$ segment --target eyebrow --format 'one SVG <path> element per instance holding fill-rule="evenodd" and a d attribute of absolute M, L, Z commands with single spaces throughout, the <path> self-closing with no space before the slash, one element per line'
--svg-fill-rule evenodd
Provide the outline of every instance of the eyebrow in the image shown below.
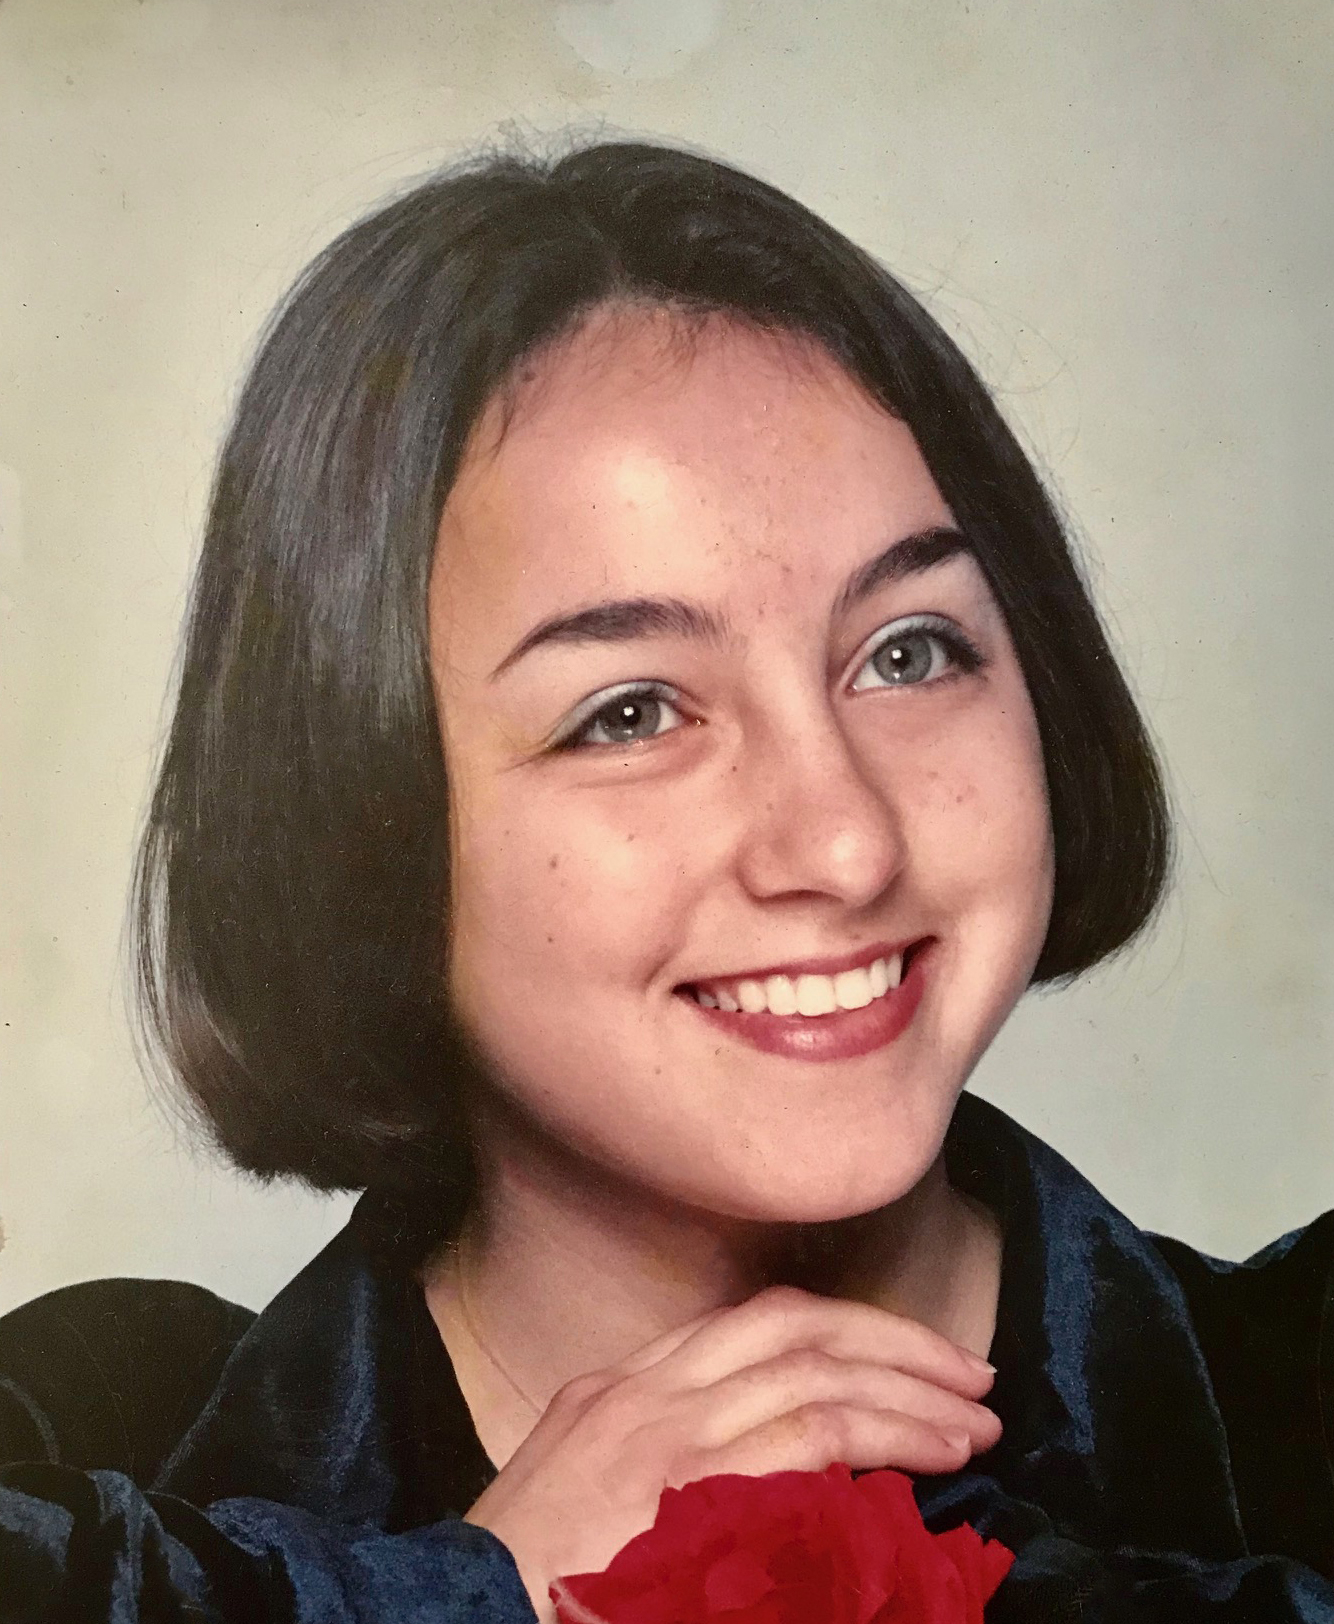
<path fill-rule="evenodd" d="M 530 630 L 493 670 L 488 680 L 493 681 L 534 648 L 561 643 L 624 642 L 660 634 L 698 641 L 724 643 L 732 633 L 725 618 L 704 606 L 674 597 L 617 599 L 549 618 Z M 855 572 L 840 591 L 833 609 L 839 617 L 885 585 L 928 570 L 959 554 L 972 551 L 966 536 L 954 527 L 940 526 L 917 532 L 892 543 Z"/>

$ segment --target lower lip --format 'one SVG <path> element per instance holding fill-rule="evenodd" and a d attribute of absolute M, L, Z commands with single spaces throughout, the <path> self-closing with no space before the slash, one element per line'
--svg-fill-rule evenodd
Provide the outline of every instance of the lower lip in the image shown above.
<path fill-rule="evenodd" d="M 815 1017 L 736 1013 L 705 1007 L 688 992 L 678 993 L 698 1015 L 715 1028 L 762 1051 L 793 1059 L 818 1062 L 853 1058 L 871 1053 L 896 1040 L 911 1022 L 924 992 L 929 946 L 918 946 L 900 985 L 861 1009 L 838 1011 Z"/>

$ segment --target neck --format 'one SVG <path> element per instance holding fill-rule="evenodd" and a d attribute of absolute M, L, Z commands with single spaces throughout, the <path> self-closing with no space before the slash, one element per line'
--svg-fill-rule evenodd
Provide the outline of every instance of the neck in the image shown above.
<path fill-rule="evenodd" d="M 791 1284 L 824 1295 L 869 1302 L 927 1324 L 983 1355 L 991 1342 L 999 1264 L 998 1233 L 989 1215 L 951 1189 L 940 1158 L 902 1199 L 867 1215 L 813 1225 L 758 1223 L 722 1217 L 622 1188 L 604 1173 L 498 1148 L 494 1141 L 482 1169 L 481 1193 L 463 1229 L 468 1261 L 468 1302 L 491 1356 L 499 1356 L 508 1379 L 540 1408 L 572 1377 L 616 1363 L 660 1335 L 711 1309 L 739 1303 L 770 1284 Z M 429 1304 L 443 1327 L 452 1270 L 443 1256 L 423 1274 Z"/>

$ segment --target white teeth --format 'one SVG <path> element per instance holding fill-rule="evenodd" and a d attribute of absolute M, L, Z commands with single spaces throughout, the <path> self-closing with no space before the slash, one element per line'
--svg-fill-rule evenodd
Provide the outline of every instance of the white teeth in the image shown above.
<path fill-rule="evenodd" d="M 876 997 L 868 969 L 860 968 L 840 973 L 833 981 L 833 993 L 839 1008 L 852 1009 L 865 1007 Z"/>
<path fill-rule="evenodd" d="M 834 982 L 827 976 L 815 974 L 803 974 L 796 979 L 795 992 L 798 1013 L 804 1016 L 817 1016 L 831 1013 L 839 1007 L 836 999 Z"/>
<path fill-rule="evenodd" d="M 795 988 L 791 979 L 782 975 L 775 975 L 767 978 L 763 985 L 767 1000 L 769 1012 L 775 1015 L 787 1016 L 799 1012 Z"/>
<path fill-rule="evenodd" d="M 868 967 L 845 971 L 833 977 L 806 973 L 794 979 L 777 974 L 761 982 L 750 978 L 735 985 L 735 994 L 720 986 L 712 993 L 695 988 L 695 997 L 704 1007 L 751 1014 L 767 1012 L 783 1016 L 819 1017 L 839 1010 L 861 1009 L 900 985 L 902 973 L 902 954 L 878 958 Z"/>
<path fill-rule="evenodd" d="M 769 1006 L 764 986 L 754 980 L 742 980 L 737 989 L 737 996 L 741 1010 L 747 1013 L 758 1013 L 765 1012 Z"/>

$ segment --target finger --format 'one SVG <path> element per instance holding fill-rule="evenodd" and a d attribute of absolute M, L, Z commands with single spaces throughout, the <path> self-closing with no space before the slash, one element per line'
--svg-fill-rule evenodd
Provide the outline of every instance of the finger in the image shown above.
<path fill-rule="evenodd" d="M 707 1311 L 659 1336 L 616 1364 L 608 1368 L 608 1375 L 624 1376 L 636 1374 L 662 1361 L 707 1324 L 735 1311 L 731 1305 Z"/>
<path fill-rule="evenodd" d="M 972 1400 L 981 1397 L 992 1385 L 995 1371 L 986 1363 L 921 1323 L 870 1305 L 817 1296 L 794 1288 L 769 1288 L 735 1308 L 707 1319 L 659 1361 L 680 1381 L 704 1386 L 743 1366 L 758 1364 L 798 1347 L 817 1348 L 841 1358 L 885 1365 L 935 1383 Z"/>
<path fill-rule="evenodd" d="M 942 1432 L 917 1417 L 844 1405 L 816 1403 L 799 1407 L 769 1421 L 717 1449 L 700 1451 L 690 1465 L 695 1476 L 729 1473 L 760 1475 L 783 1470 L 821 1471 L 837 1461 L 854 1468 L 891 1468 L 910 1473 L 936 1474 L 954 1471 L 966 1464 L 972 1452 L 966 1432 Z"/>
<path fill-rule="evenodd" d="M 733 1373 L 698 1392 L 696 1405 L 707 1406 L 696 1424 L 697 1436 L 706 1444 L 718 1447 L 783 1413 L 810 1403 L 840 1403 L 871 1410 L 892 1411 L 915 1417 L 942 1431 L 966 1432 L 973 1453 L 993 1447 L 1002 1433 L 1001 1422 L 994 1412 L 934 1383 L 883 1365 L 837 1358 L 817 1349 L 802 1348 Z"/>

